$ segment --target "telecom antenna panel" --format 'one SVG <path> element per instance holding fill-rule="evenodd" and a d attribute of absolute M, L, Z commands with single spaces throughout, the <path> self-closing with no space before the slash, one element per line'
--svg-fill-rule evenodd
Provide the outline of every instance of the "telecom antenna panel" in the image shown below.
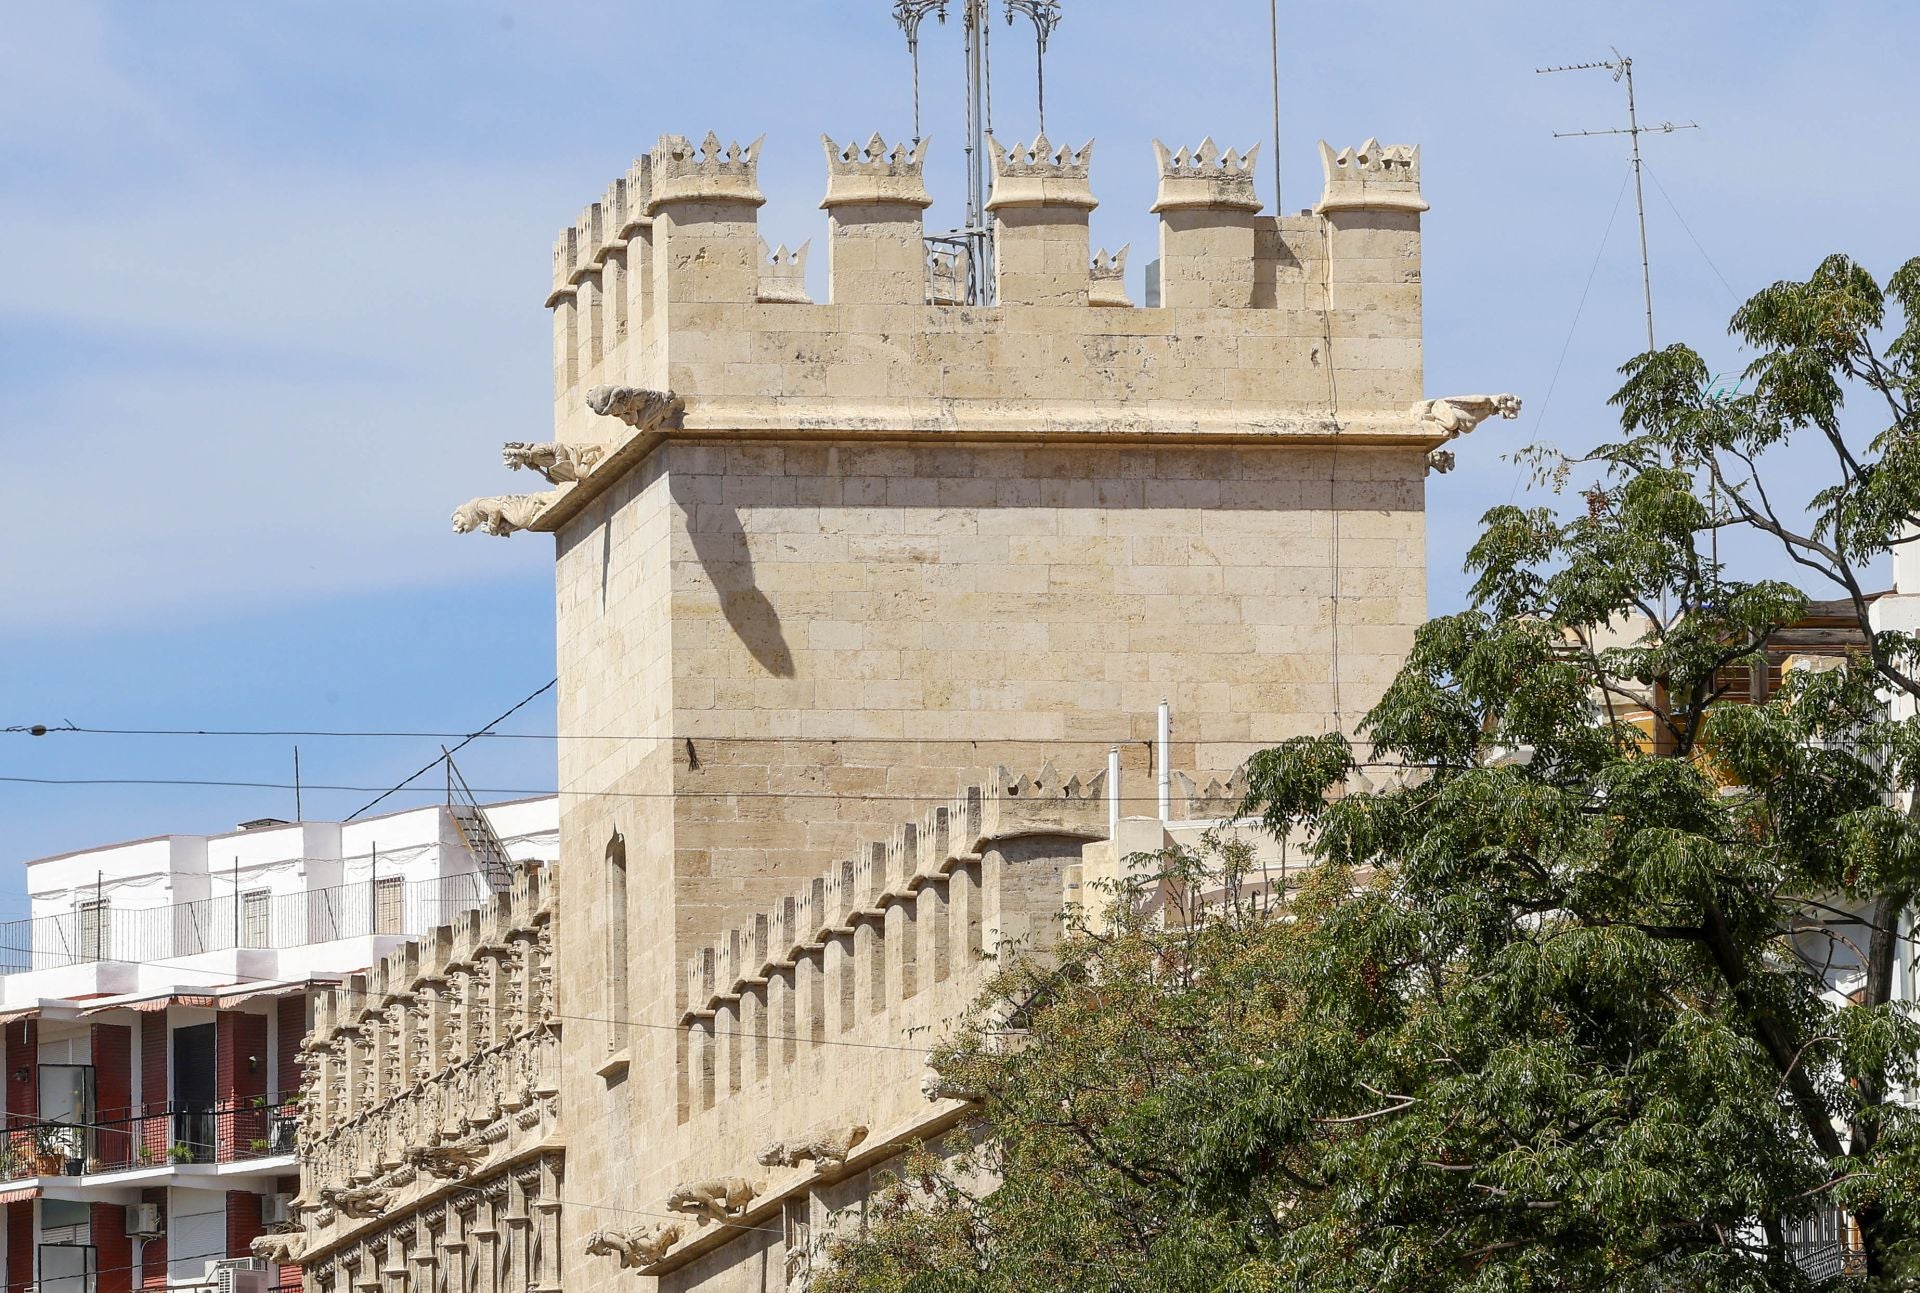
<path fill-rule="evenodd" d="M 985 209 L 988 196 L 988 141 L 993 133 L 992 110 L 991 23 L 994 0 L 894 0 L 894 18 L 905 33 L 913 67 L 914 137 L 917 144 L 922 137 L 919 41 L 922 25 L 929 15 L 945 26 L 951 6 L 960 9 L 965 68 L 967 206 L 963 227 L 928 238 L 930 254 L 947 258 L 961 266 L 965 304 L 992 304 L 994 283 L 991 225 Z M 1040 133 L 1045 133 L 1045 58 L 1049 39 L 1061 20 L 1060 0 L 1003 0 L 1005 21 L 1011 26 L 1018 15 L 1029 19 L 1035 31 L 1037 95 Z"/>

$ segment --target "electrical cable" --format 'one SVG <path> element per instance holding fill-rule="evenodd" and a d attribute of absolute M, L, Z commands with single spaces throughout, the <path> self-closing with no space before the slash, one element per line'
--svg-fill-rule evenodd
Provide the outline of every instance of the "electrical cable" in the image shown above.
<path fill-rule="evenodd" d="M 1685 232 L 1726 291 L 1730 299 L 1738 303 L 1740 299 L 1738 294 L 1713 260 L 1651 168 L 1643 162 L 1643 170 L 1654 182 L 1656 187 Z"/>
<path fill-rule="evenodd" d="M 881 736 L 809 737 L 794 736 L 738 736 L 699 734 L 640 734 L 467 732 L 331 729 L 123 728 L 35 724 L 0 727 L 0 734 L 132 736 L 178 738 L 269 738 L 358 739 L 509 740 L 532 741 L 592 740 L 627 742 L 704 742 L 734 744 L 1021 745 L 1059 745 L 1108 747 L 1114 744 L 1151 744 L 1150 738 L 974 737 L 903 737 Z"/>
<path fill-rule="evenodd" d="M 396 785 L 346 817 L 342 821 L 351 821 L 405 787 L 413 780 L 443 763 L 451 767 L 451 755 L 478 738 L 480 734 L 502 722 L 541 695 L 557 686 L 558 676 L 534 691 L 451 749 L 443 749 L 440 758 L 431 761 Z"/>
<path fill-rule="evenodd" d="M 1596 276 L 1627 189 L 1632 177 L 1630 172 L 1622 181 L 1571 322 L 1539 413 L 1534 422 L 1534 429 L 1536 434 L 1544 427 L 1547 413 Z M 1512 503 L 1525 476 L 1525 464 L 1520 464 L 1507 503 Z"/>
<path fill-rule="evenodd" d="M 945 804 L 954 802 L 956 795 L 743 790 L 739 791 L 579 791 L 563 789 L 515 787 L 471 787 L 475 795 L 593 799 L 763 799 L 846 802 L 851 801 Z M 211 779 L 164 778 L 42 778 L 0 775 L 0 783 L 45 786 L 109 786 L 293 790 L 292 783 Z M 379 787 L 349 784 L 323 784 L 303 782 L 303 790 L 364 793 Z M 439 787 L 393 787 L 387 794 L 402 792 L 443 795 Z M 1157 794 L 1122 796 L 1123 802 L 1157 802 Z"/>

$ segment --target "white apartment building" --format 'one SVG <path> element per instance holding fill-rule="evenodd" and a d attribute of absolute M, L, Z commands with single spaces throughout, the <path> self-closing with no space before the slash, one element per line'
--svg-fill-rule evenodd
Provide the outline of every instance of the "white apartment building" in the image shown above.
<path fill-rule="evenodd" d="M 422 807 L 344 823 L 261 821 L 217 836 L 163 836 L 40 859 L 26 865 L 32 917 L 0 926 L 0 1012 L 6 1128 L 0 1147 L 0 1267 L 5 1293 L 130 1293 L 136 1289 L 258 1290 L 300 1286 L 297 1268 L 270 1267 L 253 1257 L 251 1241 L 281 1221 L 298 1181 L 293 1134 L 311 997 L 435 926 L 485 904 L 507 887 L 513 864 L 558 856 L 558 800 L 548 796 L 481 807 L 468 802 Z"/>

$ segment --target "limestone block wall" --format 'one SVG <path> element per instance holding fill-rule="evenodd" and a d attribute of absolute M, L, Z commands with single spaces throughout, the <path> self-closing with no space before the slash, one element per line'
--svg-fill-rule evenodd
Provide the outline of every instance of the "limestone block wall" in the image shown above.
<path fill-rule="evenodd" d="M 812 1250 L 804 1235 L 824 1222 L 829 1202 L 913 1140 L 939 1135 L 959 1122 L 966 1106 L 949 1094 L 923 1090 L 926 1050 L 975 999 L 1005 956 L 1047 950 L 1059 936 L 1063 880 L 1106 826 L 1107 800 L 1102 774 L 1063 777 L 1050 765 L 1033 774 L 994 773 L 791 890 L 783 898 L 691 953 L 682 968 L 685 1004 L 673 1022 L 674 1089 L 642 1091 L 637 1131 L 648 1152 L 626 1157 L 618 1177 L 620 1203 L 648 1226 L 677 1225 L 679 1236 L 645 1267 L 668 1288 L 743 1288 L 783 1286 Z M 677 1186 L 731 1180 L 745 1183 L 735 1205 L 721 1218 L 687 1211 L 671 1222 Z M 615 1287 L 618 1266 L 591 1259 L 570 1268 L 569 1287 Z M 572 1137 L 568 1170 L 577 1179 L 597 1179 L 591 1156 L 605 1139 L 597 1130 L 586 1145 Z M 606 1220 L 570 1209 L 564 1243 L 580 1243 Z M 778 1152 L 825 1141 L 831 1148 L 799 1154 Z M 785 1228 L 798 1217 L 802 1238 Z"/>

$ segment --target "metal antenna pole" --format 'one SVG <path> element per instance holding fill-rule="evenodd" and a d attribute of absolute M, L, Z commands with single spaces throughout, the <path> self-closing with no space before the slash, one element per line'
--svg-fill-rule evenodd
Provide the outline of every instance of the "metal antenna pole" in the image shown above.
<path fill-rule="evenodd" d="M 945 234 L 929 235 L 929 244 L 952 256 L 964 248 L 967 261 L 966 297 L 969 304 L 990 304 L 992 297 L 994 249 L 986 209 L 988 198 L 988 141 L 991 134 L 991 58 L 988 26 L 994 0 L 952 0 L 961 6 L 966 112 L 964 147 L 967 188 L 966 212 L 962 227 Z M 921 137 L 919 77 L 919 30 L 929 14 L 946 23 L 950 0 L 893 0 L 893 16 L 906 35 L 914 72 L 915 138 Z M 1060 20 L 1059 0 L 1005 0 L 1007 22 L 1022 13 L 1035 25 L 1037 48 L 1037 91 L 1042 133 L 1045 128 L 1044 62 L 1049 39 Z"/>
<path fill-rule="evenodd" d="M 1286 214 L 1282 200 L 1281 155 L 1281 89 L 1279 53 L 1277 0 L 1270 0 L 1270 11 L 1273 130 L 1274 151 L 1271 163 L 1274 175 L 1275 199 L 1275 216 L 1277 220 Z"/>
<path fill-rule="evenodd" d="M 963 0 L 966 6 L 963 27 L 966 56 L 967 125 L 966 145 L 968 195 L 965 225 L 965 232 L 971 244 L 971 267 L 974 280 L 974 300 L 978 303 L 987 303 L 986 287 L 994 281 L 987 262 L 991 255 L 990 239 L 986 235 L 984 212 L 986 199 L 985 50 L 984 0 Z"/>
<path fill-rule="evenodd" d="M 1553 138 L 1592 137 L 1627 134 L 1631 144 L 1630 154 L 1633 171 L 1639 231 L 1648 353 L 1656 348 L 1653 311 L 1640 138 L 1643 133 L 1672 133 L 1678 130 L 1698 128 L 1695 122 L 1676 123 L 1669 121 L 1645 128 L 1639 127 L 1631 58 L 1623 55 L 1615 48 L 1610 60 L 1535 69 L 1537 74 L 1596 69 L 1609 71 L 1616 81 L 1625 81 L 1629 124 L 1627 128 L 1553 132 Z"/>
<path fill-rule="evenodd" d="M 1637 110 L 1633 79 L 1631 58 L 1621 57 L 1619 61 L 1627 92 L 1632 163 L 1635 187 L 1639 237 L 1642 261 L 1644 298 L 1647 334 L 1647 346 L 1650 353 L 1656 349 L 1650 275 L 1650 260 L 1648 248 L 1643 183 L 1643 172 L 1640 148 L 1640 129 L 1637 122 Z"/>

